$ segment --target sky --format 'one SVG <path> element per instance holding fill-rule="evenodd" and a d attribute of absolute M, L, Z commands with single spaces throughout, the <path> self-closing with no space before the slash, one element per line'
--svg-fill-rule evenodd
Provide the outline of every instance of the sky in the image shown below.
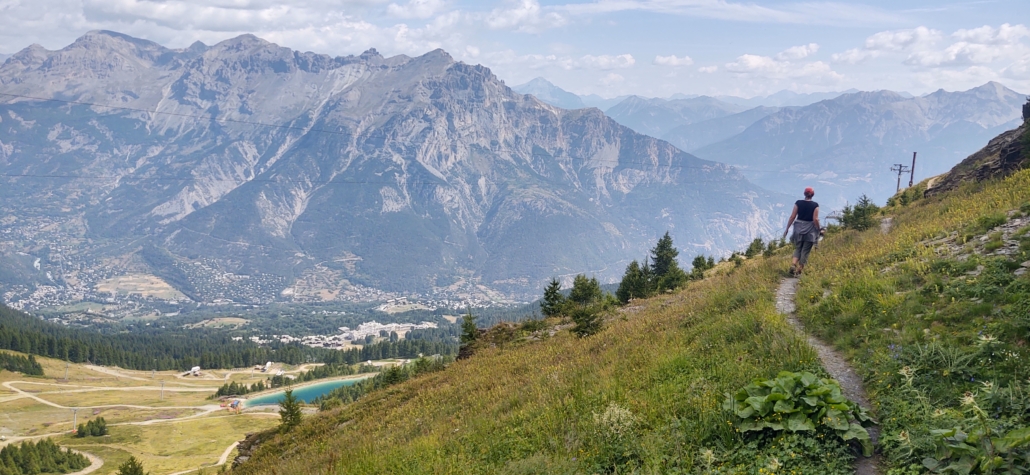
<path fill-rule="evenodd" d="M 810 92 L 887 89 L 919 94 L 940 90 L 964 90 L 995 80 L 1019 92 L 1030 93 L 1030 0 L 962 1 L 893 0 L 843 1 L 622 0 L 59 0 L 0 0 L 0 53 L 11 54 L 35 42 L 49 49 L 60 49 L 88 31 L 105 28 L 181 49 L 198 40 L 210 45 L 248 32 L 283 46 L 335 56 L 357 54 L 374 47 L 383 55 L 419 55 L 441 47 L 458 60 L 486 66 L 509 85 L 518 85 L 540 76 L 571 92 L 609 97 L 628 94 L 659 97 L 681 94 L 756 96 L 783 90 Z"/>

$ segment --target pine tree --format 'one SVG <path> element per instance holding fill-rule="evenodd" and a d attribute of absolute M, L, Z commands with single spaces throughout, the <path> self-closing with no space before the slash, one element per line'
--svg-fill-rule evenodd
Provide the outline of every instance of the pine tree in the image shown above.
<path fill-rule="evenodd" d="M 472 314 L 470 308 L 462 319 L 462 331 L 460 337 L 460 342 L 462 346 L 466 346 L 478 339 L 479 331 L 475 323 L 476 317 Z"/>
<path fill-rule="evenodd" d="M 282 434 L 288 432 L 301 423 L 302 414 L 299 400 L 293 394 L 292 388 L 288 388 L 284 393 L 284 397 L 280 404 L 280 408 L 279 412 L 281 419 L 279 430 Z"/>
<path fill-rule="evenodd" d="M 687 279 L 686 273 L 680 268 L 676 259 L 678 255 L 678 250 L 673 246 L 673 242 L 669 232 L 666 232 L 651 251 L 652 264 L 651 267 L 655 284 L 655 290 L 659 292 L 674 289 L 679 287 L 686 283 Z"/>
<path fill-rule="evenodd" d="M 544 291 L 543 301 L 541 303 L 541 312 L 546 317 L 555 317 L 562 313 L 566 299 L 561 292 L 561 283 L 555 278 L 552 279 Z"/>
<path fill-rule="evenodd" d="M 599 283 L 596 278 L 587 278 L 584 274 L 579 274 L 574 279 L 573 286 L 570 292 L 569 300 L 581 306 L 588 306 L 600 300 L 603 296 Z"/>
<path fill-rule="evenodd" d="M 638 262 L 635 260 L 628 265 L 615 295 L 622 304 L 628 303 L 631 299 L 644 298 L 649 295 L 648 289 L 649 285 L 647 278 Z"/>
<path fill-rule="evenodd" d="M 118 467 L 117 475 L 148 475 L 148 473 L 144 471 L 142 463 L 132 455 L 128 460 Z"/>

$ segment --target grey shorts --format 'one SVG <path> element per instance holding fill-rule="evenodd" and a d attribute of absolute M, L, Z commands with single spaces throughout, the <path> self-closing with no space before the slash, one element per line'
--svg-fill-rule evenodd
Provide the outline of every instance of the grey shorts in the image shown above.
<path fill-rule="evenodd" d="M 793 255 L 796 259 L 797 258 L 800 264 L 805 265 L 807 262 L 810 253 L 815 243 L 810 241 L 797 241 L 794 243 L 795 247 Z"/>

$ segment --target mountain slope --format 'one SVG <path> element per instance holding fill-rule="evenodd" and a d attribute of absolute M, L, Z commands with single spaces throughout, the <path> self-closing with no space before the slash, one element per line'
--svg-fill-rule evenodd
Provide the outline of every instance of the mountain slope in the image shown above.
<path fill-rule="evenodd" d="M 502 326 L 489 334 L 495 343 L 437 373 L 375 392 L 351 404 L 308 418 L 296 433 L 273 436 L 233 473 L 245 474 L 318 472 L 325 473 L 697 473 L 703 471 L 764 474 L 769 467 L 802 473 L 853 473 L 848 453 L 831 453 L 809 441 L 825 434 L 806 431 L 760 436 L 739 433 L 740 421 L 721 410 L 722 396 L 754 377 L 775 377 L 780 370 L 810 369 L 816 357 L 800 335 L 773 311 L 773 290 L 789 264 L 788 253 L 725 266 L 676 294 L 636 302 L 608 320 L 605 330 L 586 338 Z M 832 230 L 807 266 L 795 299 L 804 326 L 832 343 L 860 370 L 878 412 L 883 472 L 909 470 L 943 454 L 946 441 L 934 432 L 959 428 L 964 434 L 989 427 L 998 440 L 1009 432 L 1016 467 L 1026 467 L 1026 408 L 1027 308 L 1030 296 L 1030 170 L 1021 170 L 1003 179 L 886 210 L 894 226 Z M 809 455 L 823 464 L 799 470 L 796 464 Z M 997 232 L 1003 245 L 992 250 L 986 237 Z M 977 417 L 979 408 L 990 408 L 991 417 Z"/>
<path fill-rule="evenodd" d="M 486 68 L 458 63 L 440 49 L 417 58 L 385 58 L 372 50 L 354 58 L 295 52 L 247 35 L 208 46 L 199 43 L 180 51 L 111 32 L 91 32 L 58 52 L 32 46 L 13 56 L 0 70 L 0 106 L 5 126 L 0 131 L 0 171 L 13 177 L 1 191 L 6 212 L 23 217 L 27 211 L 66 223 L 47 248 L 72 238 L 78 243 L 76 267 L 108 275 L 140 269 L 189 281 L 195 299 L 258 302 L 290 297 L 300 276 L 320 281 L 332 296 L 363 288 L 460 296 L 530 295 L 551 276 L 588 272 L 604 279 L 619 275 L 625 262 L 640 258 L 656 237 L 670 228 L 685 253 L 725 251 L 771 229 L 781 213 L 780 197 L 753 186 L 731 168 L 683 153 L 666 142 L 636 134 L 593 109 L 567 111 L 511 91 Z M 166 258 L 146 260 L 136 254 L 147 245 L 169 253 Z M 8 252 L 40 253 L 39 248 L 21 247 Z M 52 270 L 61 285 L 66 266 Z"/>
<path fill-rule="evenodd" d="M 689 152 L 729 138 L 742 132 L 759 120 L 778 111 L 780 108 L 759 106 L 739 113 L 679 126 L 666 132 L 661 138 L 668 141 L 682 150 Z"/>
<path fill-rule="evenodd" d="M 784 109 L 760 120 L 738 135 L 694 151 L 701 157 L 742 166 L 745 174 L 762 186 L 780 190 L 799 190 L 806 186 L 815 186 L 824 203 L 837 207 L 863 193 L 880 202 L 894 192 L 891 188 L 897 181 L 888 169 L 895 163 L 910 165 L 913 151 L 919 152 L 916 168 L 916 177 L 932 176 L 946 171 L 999 133 L 1018 125 L 1023 96 L 995 83 L 990 83 L 961 93 L 940 91 L 919 98 L 910 98 L 888 91 L 852 93 L 804 107 Z"/>
<path fill-rule="evenodd" d="M 542 77 L 538 77 L 524 84 L 513 86 L 512 90 L 522 94 L 530 94 L 548 104 L 565 109 L 578 109 L 587 107 L 578 95 L 577 95 L 559 88 Z"/>
<path fill-rule="evenodd" d="M 668 100 L 655 98 L 648 99 L 637 96 L 632 96 L 606 110 L 608 116 L 639 133 L 656 137 L 661 137 L 676 127 L 730 115 L 744 111 L 744 107 L 726 103 L 710 97 L 704 96 L 687 99 Z"/>

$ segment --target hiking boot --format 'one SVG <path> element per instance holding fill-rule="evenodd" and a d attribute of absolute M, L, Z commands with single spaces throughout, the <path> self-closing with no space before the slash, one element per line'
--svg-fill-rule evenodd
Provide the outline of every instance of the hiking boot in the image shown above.
<path fill-rule="evenodd" d="M 792 277 L 796 277 L 798 274 L 797 266 L 794 264 L 792 264 L 789 269 L 789 273 Z"/>

